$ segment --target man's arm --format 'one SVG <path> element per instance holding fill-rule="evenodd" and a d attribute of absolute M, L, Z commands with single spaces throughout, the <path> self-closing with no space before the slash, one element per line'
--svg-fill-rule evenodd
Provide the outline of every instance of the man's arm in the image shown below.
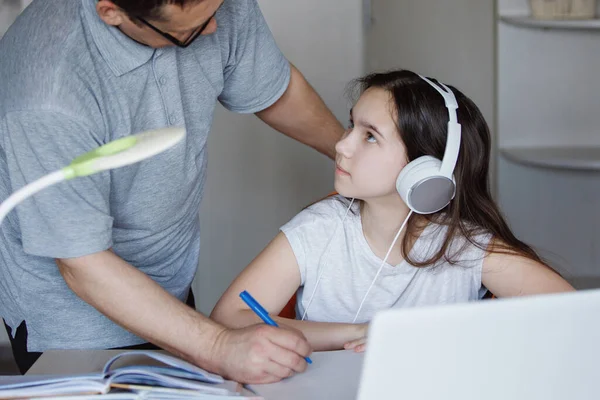
<path fill-rule="evenodd" d="M 137 335 L 178 356 L 209 370 L 241 382 L 265 383 L 273 382 L 305 369 L 306 364 L 303 358 L 310 353 L 309 345 L 302 336 L 289 330 L 260 325 L 240 330 L 228 330 L 179 301 L 142 272 L 131 266 L 111 251 L 107 250 L 82 257 L 56 260 L 59 269 L 67 284 L 78 296 L 115 322 Z"/>
<path fill-rule="evenodd" d="M 268 108 L 255 114 L 262 120 L 276 130 L 317 150 L 333 159 L 335 155 L 334 145 L 344 133 L 344 128 L 327 107 L 320 97 L 296 68 L 292 64 L 290 82 L 287 89 L 280 99 Z"/>

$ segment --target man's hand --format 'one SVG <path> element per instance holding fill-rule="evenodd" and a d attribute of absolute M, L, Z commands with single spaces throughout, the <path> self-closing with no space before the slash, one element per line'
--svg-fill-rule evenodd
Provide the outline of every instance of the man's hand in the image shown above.
<path fill-rule="evenodd" d="M 291 376 L 295 373 L 304 371 L 308 367 L 304 357 L 309 356 L 312 350 L 306 338 L 299 331 L 259 324 L 241 329 L 226 329 L 218 334 L 213 349 L 212 362 L 219 367 L 216 372 L 232 380 L 243 383 L 272 383 Z"/>

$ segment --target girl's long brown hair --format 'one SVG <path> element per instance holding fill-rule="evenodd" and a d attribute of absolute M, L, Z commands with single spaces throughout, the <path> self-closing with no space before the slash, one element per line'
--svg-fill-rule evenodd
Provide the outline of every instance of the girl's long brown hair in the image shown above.
<path fill-rule="evenodd" d="M 463 237 L 476 246 L 489 252 L 518 254 L 535 261 L 542 262 L 540 258 L 532 248 L 516 238 L 509 228 L 490 192 L 489 169 L 491 146 L 491 135 L 482 113 L 472 101 L 456 88 L 451 87 L 458 102 L 457 118 L 462 127 L 462 135 L 458 160 L 454 172 L 456 183 L 456 195 L 447 207 L 436 213 L 428 215 L 413 215 L 407 224 L 406 231 L 402 244 L 402 250 L 407 262 L 416 267 L 433 265 L 442 260 L 454 265 L 459 261 L 455 259 L 456 252 L 450 254 L 454 237 Z M 415 73 L 405 70 L 382 73 L 373 73 L 355 81 L 353 87 L 358 87 L 361 93 L 370 88 L 380 88 L 389 92 L 391 99 L 390 105 L 401 139 L 406 147 L 408 162 L 426 154 L 440 159 L 444 156 L 447 134 L 448 113 L 443 97 L 432 87 Z M 428 221 L 448 227 L 442 246 L 432 257 L 426 260 L 417 260 L 410 257 L 409 250 L 422 229 L 419 223 L 424 218 Z M 491 247 L 478 242 L 474 239 L 481 234 L 491 234 L 493 239 Z"/>

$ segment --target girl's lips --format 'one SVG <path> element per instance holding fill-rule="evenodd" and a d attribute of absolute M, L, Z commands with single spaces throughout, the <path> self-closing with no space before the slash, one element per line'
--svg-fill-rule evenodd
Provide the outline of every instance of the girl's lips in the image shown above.
<path fill-rule="evenodd" d="M 336 165 L 336 173 L 342 174 L 345 175 L 350 175 L 349 173 L 338 165 Z"/>

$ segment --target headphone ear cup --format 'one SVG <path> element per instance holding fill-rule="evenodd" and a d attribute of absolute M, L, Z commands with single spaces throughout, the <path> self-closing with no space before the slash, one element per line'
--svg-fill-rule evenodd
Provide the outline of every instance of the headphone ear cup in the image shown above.
<path fill-rule="evenodd" d="M 421 214 L 428 214 L 436 212 L 444 208 L 451 201 L 454 196 L 455 188 L 454 181 L 440 175 L 441 161 L 435 157 L 429 156 L 421 156 L 405 166 L 398 176 L 396 183 L 396 187 L 399 194 L 404 202 L 412 211 Z"/>
<path fill-rule="evenodd" d="M 407 198 L 408 193 L 412 186 L 417 183 L 422 174 L 422 172 L 426 170 L 433 175 L 438 175 L 441 164 L 440 160 L 432 156 L 426 156 L 422 156 L 410 162 L 401 170 L 396 182 L 396 186 L 397 190 L 404 202 L 408 205 Z"/>

